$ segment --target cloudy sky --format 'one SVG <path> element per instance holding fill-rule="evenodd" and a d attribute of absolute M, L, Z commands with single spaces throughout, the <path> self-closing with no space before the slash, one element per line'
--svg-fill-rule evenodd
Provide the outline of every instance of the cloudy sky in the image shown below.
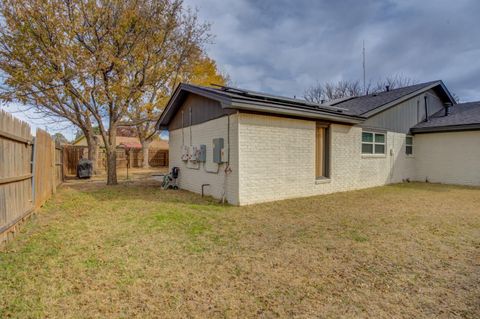
<path fill-rule="evenodd" d="M 366 51 L 367 80 L 375 81 L 386 76 L 401 75 L 412 78 L 418 82 L 442 79 L 450 90 L 459 96 L 462 102 L 480 99 L 480 1 L 476 0 L 392 0 L 376 1 L 340 0 L 336 1 L 304 0 L 184 0 L 186 5 L 197 9 L 201 20 L 211 22 L 211 31 L 215 36 L 214 42 L 207 47 L 209 55 L 216 60 L 220 68 L 229 74 L 234 86 L 288 96 L 302 97 L 305 89 L 318 82 L 362 79 L 362 42 L 365 41 Z M 15 115 L 30 122 L 34 128 L 41 127 L 52 133 L 61 131 L 69 138 L 73 138 L 75 131 L 68 123 L 53 124 L 24 113 L 16 113 Z M 14 111 L 16 107 L 10 107 L 8 111 Z"/>
<path fill-rule="evenodd" d="M 362 41 L 365 41 L 367 78 L 374 81 L 382 77 L 399 74 L 412 78 L 418 82 L 442 79 L 450 89 L 460 97 L 461 101 L 480 100 L 480 0 L 462 0 L 448 1 L 436 0 L 368 1 L 346 0 L 342 1 L 298 0 L 184 0 L 187 5 L 197 8 L 200 18 L 211 23 L 211 31 L 216 36 L 213 44 L 208 47 L 208 52 L 230 76 L 235 86 L 289 96 L 301 97 L 307 87 L 317 82 L 362 79 Z"/>

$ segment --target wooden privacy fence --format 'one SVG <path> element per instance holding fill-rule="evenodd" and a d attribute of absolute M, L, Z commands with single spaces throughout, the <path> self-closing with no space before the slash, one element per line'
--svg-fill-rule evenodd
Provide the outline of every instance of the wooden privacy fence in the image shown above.
<path fill-rule="evenodd" d="M 57 176 L 55 157 L 56 149 L 52 139 L 49 134 L 39 129 L 37 130 L 35 139 L 32 138 L 30 126 L 26 123 L 19 120 L 0 109 L 0 243 L 7 239 L 9 233 L 13 233 L 16 229 L 17 225 L 42 205 L 55 191 L 57 185 L 63 180 L 63 175 Z"/>
<path fill-rule="evenodd" d="M 88 148 L 85 146 L 63 145 L 63 166 L 65 175 L 76 176 L 76 167 L 78 162 L 82 156 L 87 157 L 88 153 Z M 153 148 L 149 148 L 149 165 L 152 167 L 163 167 L 168 166 L 168 150 Z M 129 158 L 130 162 L 130 167 L 142 167 L 143 159 L 143 154 L 141 149 L 131 149 Z M 117 157 L 117 168 L 127 168 L 127 156 L 124 148 L 119 147 L 116 149 Z M 106 170 L 106 154 L 104 149 L 98 149 L 97 154 L 96 169 L 102 170 Z"/>
<path fill-rule="evenodd" d="M 88 153 L 88 146 L 83 146 L 63 145 L 63 170 L 65 175 L 76 176 L 76 171 L 77 165 L 81 157 L 83 156 L 87 157 Z"/>
<path fill-rule="evenodd" d="M 152 167 L 163 167 L 168 166 L 168 150 L 153 148 L 149 148 L 149 165 Z M 143 163 L 143 153 L 141 149 L 130 149 L 128 159 L 130 162 L 130 168 L 138 168 L 142 167 Z M 127 151 L 123 148 L 117 148 L 117 168 L 127 168 Z M 104 153 L 102 153 L 102 165 L 106 165 L 106 157 Z"/>
<path fill-rule="evenodd" d="M 163 167 L 168 166 L 168 150 L 153 148 L 149 148 L 149 165 L 152 167 Z M 143 161 L 143 153 L 141 149 L 130 149 L 128 159 L 130 162 L 130 168 L 138 168 L 142 167 Z M 117 161 L 117 168 L 123 169 L 127 167 L 127 151 L 123 148 L 119 147 L 116 149 Z M 100 150 L 99 155 L 98 163 L 100 168 L 106 169 L 106 153 Z"/>

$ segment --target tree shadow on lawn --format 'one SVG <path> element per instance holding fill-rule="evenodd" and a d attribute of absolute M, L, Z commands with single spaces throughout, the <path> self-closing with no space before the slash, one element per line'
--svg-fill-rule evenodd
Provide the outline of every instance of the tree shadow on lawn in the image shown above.
<path fill-rule="evenodd" d="M 424 191 L 431 192 L 439 192 L 441 193 L 446 192 L 450 192 L 454 190 L 464 190 L 479 191 L 480 187 L 476 186 L 457 185 L 426 182 L 408 182 L 404 183 L 398 183 L 386 185 L 386 187 L 391 187 L 406 190 L 412 190 L 417 191 L 420 189 Z"/>
<path fill-rule="evenodd" d="M 110 201 L 146 201 L 154 203 L 178 203 L 205 206 L 232 207 L 230 205 L 219 203 L 219 200 L 209 196 L 202 197 L 197 194 L 183 190 L 165 190 L 161 188 L 161 183 L 154 180 L 144 180 L 142 181 L 133 181 L 121 182 L 117 185 L 113 186 L 108 186 L 103 183 L 90 183 L 70 185 L 66 185 L 66 187 L 84 194 L 99 202 Z"/>

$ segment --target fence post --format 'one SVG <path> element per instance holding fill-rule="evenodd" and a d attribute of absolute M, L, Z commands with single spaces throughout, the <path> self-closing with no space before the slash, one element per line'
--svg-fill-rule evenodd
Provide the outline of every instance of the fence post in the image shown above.
<path fill-rule="evenodd" d="M 56 160 L 56 146 L 54 141 L 52 144 L 51 142 L 51 149 L 50 151 L 52 156 L 51 161 L 51 167 L 52 173 L 51 171 L 52 185 L 52 193 L 55 194 L 56 192 L 57 175 Z"/>
<path fill-rule="evenodd" d="M 35 136 L 33 140 L 32 147 L 32 163 L 31 167 L 32 173 L 32 203 L 35 208 L 36 198 L 36 187 L 35 187 L 37 176 L 36 171 L 37 159 L 36 161 L 37 155 L 36 149 L 37 147 L 37 136 Z"/>

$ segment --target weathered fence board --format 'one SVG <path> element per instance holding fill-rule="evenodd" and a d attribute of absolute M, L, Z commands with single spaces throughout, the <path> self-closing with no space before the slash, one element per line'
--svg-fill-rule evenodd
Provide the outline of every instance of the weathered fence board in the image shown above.
<path fill-rule="evenodd" d="M 62 165 L 57 165 L 61 162 L 62 150 L 59 146 L 56 147 L 50 135 L 44 131 L 38 129 L 34 140 L 29 125 L 0 110 L 0 244 L 7 238 L 9 234 L 14 233 L 21 221 L 26 219 L 29 215 L 44 204 L 56 190 L 56 186 L 62 182 L 63 178 Z"/>
<path fill-rule="evenodd" d="M 154 149 L 152 147 L 149 151 L 149 165 L 153 167 L 161 167 L 168 166 L 169 164 L 169 154 L 168 150 L 158 149 Z M 143 159 L 143 154 L 141 157 L 142 161 Z"/>
<path fill-rule="evenodd" d="M 63 145 L 63 159 L 64 175 L 75 176 L 76 174 L 76 167 L 78 162 L 82 156 L 86 157 L 88 153 L 88 149 L 86 146 L 70 145 Z M 168 150 L 152 148 L 149 149 L 149 165 L 152 167 L 164 167 L 168 166 Z M 143 161 L 143 154 L 141 149 L 131 149 L 129 158 L 130 162 L 130 167 L 142 167 Z M 124 148 L 119 147 L 116 151 L 117 155 L 117 168 L 122 169 L 127 168 L 127 156 Z M 106 154 L 104 149 L 98 149 L 96 165 L 97 170 L 106 170 Z"/>
<path fill-rule="evenodd" d="M 78 162 L 82 156 L 87 157 L 88 151 L 88 146 L 83 146 L 63 145 L 63 167 L 64 167 L 63 171 L 65 176 L 69 175 L 70 176 L 76 176 L 76 169 Z"/>
<path fill-rule="evenodd" d="M 17 119 L 0 109 L 0 212 L 0 234 L 1 234 L 13 227 L 17 222 L 32 212 L 33 208 L 31 163 L 32 155 L 32 138 L 30 128 L 28 124 Z"/>
<path fill-rule="evenodd" d="M 61 184 L 64 180 L 63 159 L 63 149 L 60 145 L 56 144 L 55 145 L 55 157 L 54 161 L 55 165 L 55 186 L 57 186 Z"/>
<path fill-rule="evenodd" d="M 54 143 L 50 135 L 46 132 L 40 129 L 37 129 L 35 138 L 34 153 L 34 190 L 35 208 L 40 208 L 55 190 L 55 174 Z"/>

